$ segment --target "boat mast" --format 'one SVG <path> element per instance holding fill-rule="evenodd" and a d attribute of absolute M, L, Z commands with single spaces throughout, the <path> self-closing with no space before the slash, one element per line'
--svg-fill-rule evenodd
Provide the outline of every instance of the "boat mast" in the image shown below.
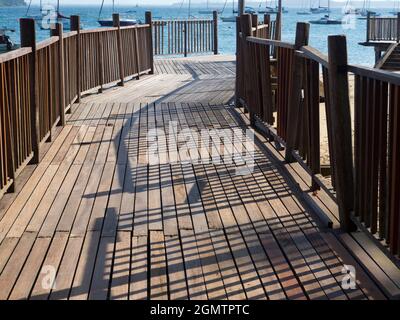
<path fill-rule="evenodd" d="M 104 0 L 102 0 L 102 2 L 99 13 L 98 20 L 100 20 L 102 12 L 104 5 Z"/>
<path fill-rule="evenodd" d="M 27 10 L 25 15 L 28 16 L 28 14 L 30 10 L 32 2 L 32 0 L 30 0 Z"/>
<path fill-rule="evenodd" d="M 112 12 L 115 13 L 115 0 L 113 0 L 112 3 Z"/>

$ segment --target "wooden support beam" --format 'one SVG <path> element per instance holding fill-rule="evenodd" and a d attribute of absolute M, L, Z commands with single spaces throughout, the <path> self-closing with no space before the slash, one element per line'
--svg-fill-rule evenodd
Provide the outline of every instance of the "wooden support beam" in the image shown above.
<path fill-rule="evenodd" d="M 30 108 L 31 130 L 31 140 L 33 153 L 33 157 L 31 161 L 32 164 L 37 164 L 40 160 L 40 154 L 39 150 L 40 142 L 40 135 L 38 95 L 39 95 L 38 87 L 36 81 L 36 41 L 35 20 L 30 18 L 21 18 L 20 21 L 20 33 L 21 47 L 29 47 L 33 50 L 29 58 L 29 77 L 30 99 Z"/>
<path fill-rule="evenodd" d="M 113 27 L 117 27 L 117 40 L 118 60 L 120 80 L 121 81 L 117 84 L 120 86 L 124 86 L 124 77 L 125 79 L 124 72 L 124 67 L 122 47 L 121 31 L 120 24 L 120 15 L 117 13 L 113 13 L 112 17 L 113 19 Z"/>
<path fill-rule="evenodd" d="M 328 36 L 329 65 L 329 82 L 331 93 L 331 110 L 328 110 L 331 118 L 333 137 L 333 151 L 335 155 L 335 183 L 337 194 L 337 201 L 339 209 L 340 222 L 343 229 L 349 232 L 357 229 L 349 217 L 354 208 L 354 192 L 352 148 L 352 134 L 349 95 L 349 90 L 347 64 L 348 66 L 346 36 Z"/>

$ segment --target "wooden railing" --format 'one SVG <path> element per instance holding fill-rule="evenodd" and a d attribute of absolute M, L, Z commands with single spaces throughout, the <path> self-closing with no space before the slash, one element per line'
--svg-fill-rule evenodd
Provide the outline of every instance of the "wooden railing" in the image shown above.
<path fill-rule="evenodd" d="M 252 64 L 254 60 L 250 61 L 245 61 L 246 57 L 250 58 L 252 57 L 244 55 L 245 46 L 248 44 L 242 40 L 246 37 L 241 35 L 245 33 L 245 31 L 247 36 L 252 36 L 264 39 L 276 39 L 279 35 L 279 27 L 276 22 L 271 20 L 269 15 L 265 15 L 262 23 L 259 23 L 257 15 L 251 15 L 250 19 L 251 25 L 247 30 L 243 31 L 241 22 L 242 20 L 238 17 L 236 22 L 237 34 L 236 45 L 237 43 L 236 76 L 235 96 L 238 104 L 239 99 L 245 99 L 246 94 L 249 94 L 249 89 L 244 81 L 246 68 L 245 67 L 248 63 Z M 275 48 L 271 45 L 268 55 L 263 49 L 259 52 L 255 53 L 260 55 L 264 58 L 269 58 L 269 56 L 274 54 Z M 261 64 L 260 68 L 265 68 L 265 66 Z M 265 79 L 269 79 L 271 77 L 266 76 Z M 264 59 L 260 60 L 264 62 Z"/>
<path fill-rule="evenodd" d="M 6 192 L 12 192 L 15 187 L 15 179 L 28 163 L 38 163 L 40 159 L 40 150 L 44 142 L 51 140 L 54 127 L 65 124 L 65 114 L 73 103 L 79 101 L 83 92 L 98 88 L 100 92 L 105 84 L 117 82 L 122 86 L 127 77 L 138 77 L 142 74 L 153 72 L 151 13 L 146 12 L 146 24 L 127 27 L 119 27 L 119 15 L 114 15 L 114 27 L 89 30 L 79 30 L 80 22 L 79 16 L 71 16 L 71 32 L 63 34 L 62 24 L 57 24 L 49 39 L 36 43 L 34 19 L 21 19 L 21 49 L 0 55 L 0 88 L 1 92 L 0 107 L 0 197 Z"/>
<path fill-rule="evenodd" d="M 375 17 L 368 13 L 367 22 L 367 36 L 366 42 L 375 41 L 395 41 L 400 42 L 400 14 L 396 17 Z"/>
<path fill-rule="evenodd" d="M 185 57 L 189 54 L 191 54 L 211 52 L 218 55 L 218 16 L 216 10 L 213 15 L 213 19 L 199 19 L 177 20 L 153 20 L 153 39 L 154 55 L 184 55 Z"/>
<path fill-rule="evenodd" d="M 396 255 L 400 253 L 400 131 L 400 75 L 375 69 L 347 64 L 346 36 L 328 36 L 329 56 L 325 55 L 308 45 L 309 24 L 298 23 L 295 43 L 288 43 L 251 36 L 252 21 L 250 15 L 243 15 L 240 19 L 242 28 L 238 53 L 245 69 L 240 75 L 244 79 L 238 79 L 237 85 L 244 85 L 244 93 L 237 102 L 247 109 L 251 124 L 266 131 L 269 137 L 285 149 L 284 155 L 287 162 L 298 161 L 311 177 L 310 189 L 315 191 L 321 188 L 328 193 L 337 204 L 339 209 L 339 221 L 344 230 L 352 231 L 358 228 L 370 234 L 382 248 Z M 331 180 L 321 176 L 321 127 L 326 126 Z M 277 47 L 277 67 L 275 75 L 273 60 L 269 54 L 271 45 Z M 349 77 L 355 77 L 354 91 L 350 93 Z M 324 110 L 325 117 L 320 116 Z"/>
<path fill-rule="evenodd" d="M 33 147 L 31 137 L 32 128 L 31 123 L 30 87 L 29 70 L 29 57 L 33 50 L 29 48 L 23 48 L 12 52 L 0 55 L 0 90 L 1 90 L 0 103 L 0 197 L 7 190 L 13 191 L 14 187 L 15 178 L 25 164 L 31 160 L 33 156 Z"/>
<path fill-rule="evenodd" d="M 349 66 L 348 71 L 355 75 L 354 124 L 354 131 L 355 193 L 354 215 L 357 219 L 358 224 L 381 239 L 385 239 L 389 245 L 392 253 L 396 255 L 400 253 L 400 130 L 400 75 L 383 71 L 372 71 L 371 69 L 359 66 Z"/>

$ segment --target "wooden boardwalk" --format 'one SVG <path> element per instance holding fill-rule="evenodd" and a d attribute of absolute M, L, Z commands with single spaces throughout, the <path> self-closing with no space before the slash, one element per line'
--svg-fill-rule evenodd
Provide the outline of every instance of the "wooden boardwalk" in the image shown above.
<path fill-rule="evenodd" d="M 254 171 L 237 176 L 238 163 L 226 161 L 208 163 L 195 161 L 200 152 L 206 158 L 219 149 L 212 144 L 200 149 L 193 148 L 187 155 L 191 162 L 181 154 L 175 163 L 170 160 L 171 123 L 176 123 L 174 131 L 189 128 L 194 135 L 202 130 L 225 129 L 234 137 L 250 127 L 239 113 L 228 105 L 233 96 L 235 76 L 233 58 L 217 57 L 156 61 L 156 76 L 143 76 L 140 80 L 128 82 L 124 88 L 110 88 L 100 95 L 87 95 L 80 104 L 74 105 L 65 127 L 60 130 L 38 166 L 29 169 L 20 179 L 26 182 L 14 195 L 6 195 L 0 203 L 0 299 L 381 299 L 385 297 L 364 270 L 342 245 L 331 230 L 325 229 L 299 195 L 300 189 L 287 178 L 273 152 L 257 136 L 254 145 Z M 357 272 L 356 290 L 342 288 L 343 265 L 353 265 Z M 147 139 L 147 132 L 156 128 L 160 164 L 150 163 L 147 154 L 152 142 Z M 54 274 L 57 280 L 52 284 Z"/>

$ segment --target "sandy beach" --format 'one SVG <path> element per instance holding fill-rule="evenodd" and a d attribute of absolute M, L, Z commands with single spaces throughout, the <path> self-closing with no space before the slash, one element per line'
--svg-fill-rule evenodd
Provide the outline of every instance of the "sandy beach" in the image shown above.
<path fill-rule="evenodd" d="M 320 103 L 320 139 L 321 161 L 321 165 L 329 165 L 330 162 L 329 157 L 329 149 L 328 140 L 327 127 L 325 107 L 325 103 Z M 351 75 L 349 78 L 349 92 L 350 104 L 352 119 L 352 123 L 353 125 L 354 105 L 354 92 L 355 78 Z M 354 130 L 353 132 L 353 139 L 354 137 Z"/>

